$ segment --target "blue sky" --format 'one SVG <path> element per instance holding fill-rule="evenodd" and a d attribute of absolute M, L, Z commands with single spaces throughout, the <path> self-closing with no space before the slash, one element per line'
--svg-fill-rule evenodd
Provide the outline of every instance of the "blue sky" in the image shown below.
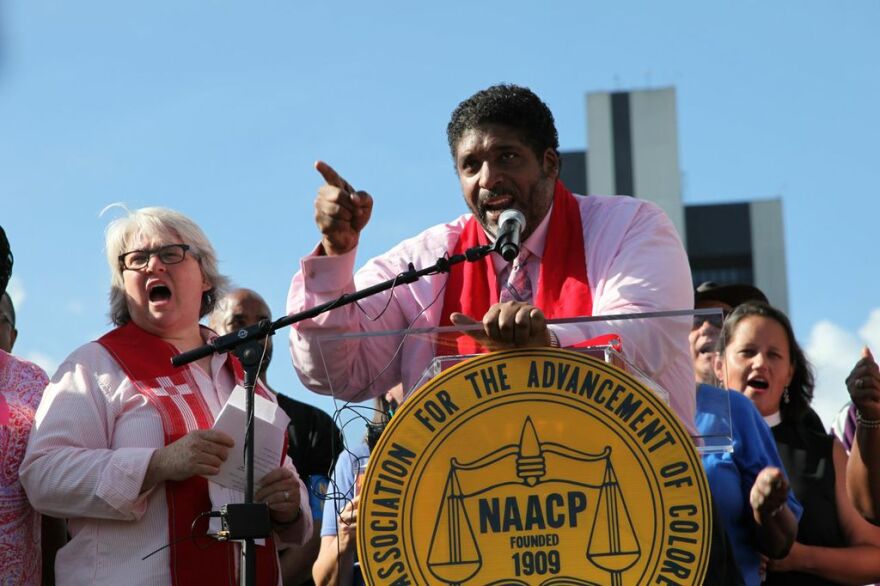
<path fill-rule="evenodd" d="M 677 2 L 476 0 L 418 4 L 409 2 L 132 2 L 88 1 L 6 2 L 0 8 L 0 219 L 17 255 L 12 291 L 18 303 L 20 336 L 16 352 L 52 368 L 76 347 L 106 331 L 109 272 L 103 254 L 103 228 L 113 216 L 98 217 L 108 203 L 171 206 L 191 216 L 204 228 L 220 253 L 222 270 L 238 283 L 261 291 L 279 315 L 296 262 L 316 243 L 311 204 L 321 179 L 311 166 L 316 158 L 328 160 L 356 187 L 370 191 L 376 200 L 373 219 L 362 239 L 361 261 L 428 226 L 464 211 L 445 141 L 445 124 L 454 105 L 477 90 L 501 81 L 527 85 L 541 95 L 556 115 L 562 149 L 583 149 L 586 145 L 585 94 L 591 91 L 676 86 L 678 97 L 679 139 L 685 203 L 722 202 L 783 197 L 791 314 L 797 333 L 820 371 L 816 405 L 827 421 L 846 396 L 842 381 L 865 342 L 880 350 L 880 272 L 877 267 L 880 105 L 880 4 L 874 1 Z M 275 387 L 307 401 L 315 398 L 297 383 L 280 339 L 269 378 Z"/>

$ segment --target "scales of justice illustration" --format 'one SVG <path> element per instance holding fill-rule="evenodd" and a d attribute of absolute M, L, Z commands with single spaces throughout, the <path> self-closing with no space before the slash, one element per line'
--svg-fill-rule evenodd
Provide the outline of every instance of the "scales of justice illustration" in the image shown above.
<path fill-rule="evenodd" d="M 482 554 L 463 501 L 496 488 L 508 485 L 520 484 L 533 487 L 551 477 L 556 482 L 598 491 L 598 504 L 592 526 L 586 529 L 584 555 L 595 566 L 609 573 L 614 586 L 622 585 L 622 573 L 638 561 L 641 551 L 613 466 L 610 446 L 597 455 L 581 452 L 557 443 L 540 441 L 530 417 L 526 417 L 519 443 L 501 447 L 472 462 L 464 463 L 452 458 L 428 556 L 428 566 L 433 576 L 445 584 L 458 585 L 467 581 L 478 573 L 482 565 Z M 487 478 L 486 470 L 491 467 L 510 470 L 510 478 L 498 478 L 477 492 L 465 493 L 458 476 L 465 473 L 475 473 Z M 567 467 L 566 477 L 590 477 L 574 472 L 580 468 L 602 470 L 597 484 L 584 480 L 562 480 L 553 473 L 552 467 Z M 557 576 L 542 583 L 548 585 L 590 585 L 595 583 L 573 577 Z M 503 584 L 528 584 L 514 579 L 504 579 Z"/>

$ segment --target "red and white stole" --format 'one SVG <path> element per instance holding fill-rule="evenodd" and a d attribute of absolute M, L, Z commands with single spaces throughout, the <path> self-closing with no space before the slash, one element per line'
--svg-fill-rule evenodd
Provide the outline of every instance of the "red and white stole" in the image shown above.
<path fill-rule="evenodd" d="M 175 368 L 170 361 L 179 351 L 172 345 L 130 322 L 104 335 L 98 341 L 114 358 L 138 390 L 161 415 L 166 446 L 192 431 L 212 428 L 214 419 L 188 367 Z M 192 584 L 234 584 L 238 581 L 235 566 L 236 548 L 232 543 L 201 539 L 198 545 L 187 536 L 204 534 L 207 523 L 207 517 L 192 530 L 192 524 L 199 514 L 212 510 L 206 478 L 194 476 L 184 481 L 166 481 L 165 488 L 169 519 L 170 569 L 172 584 L 182 586 Z M 270 536 L 265 547 L 256 547 L 258 584 L 276 586 L 279 579 L 275 544 Z M 231 369 L 237 383 L 242 384 L 242 369 L 237 359 L 230 354 L 225 365 Z M 256 392 L 264 396 L 269 395 L 258 383 Z"/>
<path fill-rule="evenodd" d="M 592 299 L 587 274 L 580 208 L 576 198 L 558 179 L 555 186 L 553 205 L 533 303 L 542 310 L 547 319 L 592 315 Z M 460 312 L 478 320 L 499 300 L 497 277 L 491 259 L 487 256 L 477 262 L 460 263 L 452 267 L 446 286 L 440 326 L 452 325 L 448 315 L 454 312 Z M 474 246 L 488 244 L 488 238 L 476 218 L 472 217 L 466 224 L 450 255 L 460 254 Z M 440 355 L 477 353 L 485 350 L 471 338 L 465 335 L 457 335 L 452 340 L 442 338 L 436 352 Z"/>

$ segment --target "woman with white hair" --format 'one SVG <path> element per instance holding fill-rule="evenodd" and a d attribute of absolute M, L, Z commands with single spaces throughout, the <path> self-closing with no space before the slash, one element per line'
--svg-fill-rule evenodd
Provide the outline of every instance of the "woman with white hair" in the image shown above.
<path fill-rule="evenodd" d="M 72 540 L 56 555 L 57 584 L 235 584 L 239 554 L 235 544 L 194 538 L 207 532 L 205 514 L 227 503 L 213 502 L 207 479 L 216 474 L 231 449 L 240 449 L 228 435 L 212 430 L 213 421 L 242 377 L 240 364 L 230 355 L 213 355 L 181 368 L 172 367 L 170 357 L 204 344 L 213 333 L 198 323 L 212 308 L 228 282 L 218 271 L 215 251 L 199 227 L 180 213 L 164 208 L 143 208 L 112 222 L 106 233 L 106 251 L 111 271 L 110 316 L 117 328 L 74 351 L 59 368 L 45 392 L 21 470 L 21 480 L 36 510 L 68 519 Z M 274 530 L 273 537 L 256 550 L 259 584 L 279 584 L 277 544 L 303 542 L 312 533 L 307 492 L 287 457 L 282 464 L 259 481 L 254 500 L 268 503 Z M 166 543 L 170 546 L 145 559 Z"/>

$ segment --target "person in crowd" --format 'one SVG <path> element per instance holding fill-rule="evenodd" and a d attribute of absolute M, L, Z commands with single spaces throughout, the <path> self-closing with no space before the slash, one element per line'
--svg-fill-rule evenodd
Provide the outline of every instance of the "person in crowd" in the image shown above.
<path fill-rule="evenodd" d="M 695 315 L 691 339 L 697 384 L 697 429 L 702 434 L 711 434 L 718 428 L 732 433 L 733 452 L 710 452 L 702 455 L 703 466 L 724 527 L 730 540 L 737 566 L 746 586 L 758 586 L 761 581 L 761 555 L 771 558 L 782 558 L 787 554 L 795 538 L 801 507 L 792 494 L 771 432 L 754 405 L 747 397 L 715 386 L 714 356 L 722 322 L 714 323 L 713 316 Z M 695 309 L 718 308 L 726 315 L 742 303 L 752 300 L 767 300 L 762 291 L 749 285 L 719 285 L 713 282 L 704 282 L 695 289 Z M 729 413 L 719 413 L 712 406 L 729 403 Z M 710 376 L 705 370 L 707 362 L 712 372 Z M 728 424 L 720 426 L 722 419 Z"/>
<path fill-rule="evenodd" d="M 803 508 L 796 539 L 788 555 L 781 560 L 768 560 L 766 583 L 799 585 L 862 584 L 880 579 L 880 528 L 873 527 L 858 514 L 847 496 L 845 475 L 846 455 L 839 441 L 817 429 L 807 418 L 813 393 L 813 378 L 810 367 L 796 339 L 787 316 L 778 309 L 760 302 L 748 302 L 737 307 L 725 321 L 719 341 L 719 354 L 715 363 L 716 374 L 725 387 L 741 392 L 750 399 L 770 426 L 794 493 Z"/>
<path fill-rule="evenodd" d="M 694 292 L 694 309 L 721 309 L 721 316 L 713 315 L 695 315 L 689 339 L 694 367 L 696 382 L 712 385 L 717 385 L 714 369 L 714 358 L 722 321 L 735 307 L 747 301 L 753 300 L 767 302 L 765 294 L 758 288 L 745 284 L 729 284 L 721 285 L 712 281 L 706 281 L 697 286 Z"/>
<path fill-rule="evenodd" d="M 16 319 L 14 306 L 11 298 L 6 291 L 0 297 L 0 350 L 11 353 L 19 332 L 16 327 Z"/>
<path fill-rule="evenodd" d="M 36 510 L 68 519 L 71 541 L 57 553 L 56 580 L 61 585 L 234 584 L 241 561 L 237 544 L 205 538 L 208 513 L 229 503 L 223 488 L 209 483 L 233 449 L 240 449 L 227 434 L 211 429 L 214 420 L 241 377 L 241 367 L 231 355 L 212 355 L 180 368 L 171 366 L 171 357 L 204 344 L 213 333 L 198 322 L 212 310 L 228 281 L 219 273 L 215 251 L 201 229 L 186 216 L 166 208 L 140 208 L 109 224 L 105 244 L 111 274 L 110 317 L 117 328 L 76 350 L 58 368 L 43 396 L 21 469 L 21 481 Z M 256 549 L 258 584 L 280 584 L 278 546 L 304 543 L 313 531 L 307 491 L 287 457 L 277 468 L 258 480 L 255 501 L 267 503 L 274 534 Z M 259 394 L 272 397 L 258 385 Z"/>
<path fill-rule="evenodd" d="M 868 347 L 864 347 L 861 356 L 844 382 L 852 400 L 843 412 L 843 417 L 837 418 L 843 420 L 842 431 L 837 434 L 850 454 L 847 467 L 847 487 L 852 501 L 859 513 L 876 524 L 880 521 L 880 452 L 880 368 L 872 353 Z"/>
<path fill-rule="evenodd" d="M 469 213 L 425 231 L 371 261 L 353 276 L 353 268 L 360 237 L 373 212 L 373 197 L 356 189 L 325 162 L 315 164 L 324 181 L 315 200 L 315 218 L 322 240 L 302 262 L 291 283 L 287 308 L 289 314 L 329 302 L 346 293 L 390 279 L 412 267 L 423 268 L 475 246 L 495 242 L 500 214 L 509 208 L 521 212 L 525 219 L 520 253 L 510 266 L 497 253 L 472 263 L 455 264 L 450 272 L 424 278 L 296 324 L 290 334 L 292 360 L 302 380 L 312 390 L 352 401 L 380 396 L 398 382 L 411 389 L 436 353 L 462 354 L 477 351 L 473 341 L 461 336 L 453 347 L 443 347 L 421 337 L 380 336 L 365 343 L 349 337 L 332 348 L 317 339 L 327 333 L 363 332 L 452 325 L 482 327 L 482 339 L 489 347 L 570 346 L 604 333 L 620 335 L 624 354 L 670 393 L 672 407 L 687 428 L 693 432 L 694 402 L 692 365 L 687 347 L 688 320 L 623 320 L 614 332 L 582 326 L 547 326 L 547 318 L 624 314 L 691 308 L 693 301 L 687 257 L 673 224 L 655 204 L 634 197 L 574 196 L 559 179 L 560 163 L 557 134 L 551 110 L 529 89 L 513 85 L 496 85 L 475 94 L 457 106 L 447 127 L 448 144 Z M 322 359 L 331 350 L 333 361 Z"/>
<path fill-rule="evenodd" d="M 6 294 L 6 287 L 11 276 L 14 260 L 5 231 L 0 226 L 0 291 L 5 302 L 0 301 L 0 583 L 28 586 L 38 586 L 42 583 L 52 583 L 51 566 L 52 551 L 47 551 L 45 569 L 41 559 L 41 515 L 33 509 L 19 480 L 18 470 L 23 458 L 37 407 L 48 379 L 44 371 L 32 363 L 10 355 L 17 334 L 11 301 Z"/>
<path fill-rule="evenodd" d="M 38 515 L 41 520 L 40 538 L 41 544 L 43 584 L 54 584 L 54 561 L 58 549 L 66 543 L 67 537 L 66 525 L 63 519 L 59 519 L 45 515 Z M 0 349 L 7 354 L 11 354 L 19 332 L 16 327 L 16 316 L 13 302 L 8 293 L 4 291 L 0 298 Z M 21 361 L 31 367 L 38 369 L 43 384 L 39 387 L 39 394 L 33 395 L 36 402 L 30 412 L 27 421 L 31 422 L 42 392 L 48 381 L 44 371 L 35 365 Z M 7 374 L 11 377 L 15 377 L 14 370 L 10 369 Z M 17 456 L 19 463 L 24 452 L 19 452 Z M 26 444 L 26 434 L 21 445 L 22 449 Z M 8 453 L 11 457 L 14 452 L 10 446 Z M 11 386 L 15 383 L 11 382 L 7 384 Z"/>
<path fill-rule="evenodd" d="M 396 385 L 383 397 L 375 399 L 374 418 L 367 426 L 368 431 L 363 441 L 340 454 L 331 481 L 331 489 L 324 504 L 324 525 L 321 531 L 321 548 L 312 572 L 317 586 L 361 586 L 365 584 L 358 562 L 356 541 L 357 529 L 357 516 L 360 499 L 359 483 L 368 463 L 371 452 L 398 405 L 403 399 L 402 385 Z"/>
<path fill-rule="evenodd" d="M 282 575 L 285 586 L 312 584 L 312 566 L 318 554 L 324 498 L 329 485 L 329 476 L 343 445 L 342 433 L 329 415 L 316 407 L 276 392 L 267 382 L 267 371 L 273 355 L 272 337 L 268 337 L 259 370 L 259 378 L 263 386 L 275 396 L 279 405 L 291 419 L 288 428 L 288 454 L 300 476 L 309 489 L 310 503 L 314 526 L 312 536 L 303 547 L 291 547 L 281 552 Z M 220 302 L 211 317 L 211 325 L 218 334 L 227 334 L 247 326 L 272 318 L 269 306 L 257 292 L 244 288 L 238 288 L 227 294 Z"/>

